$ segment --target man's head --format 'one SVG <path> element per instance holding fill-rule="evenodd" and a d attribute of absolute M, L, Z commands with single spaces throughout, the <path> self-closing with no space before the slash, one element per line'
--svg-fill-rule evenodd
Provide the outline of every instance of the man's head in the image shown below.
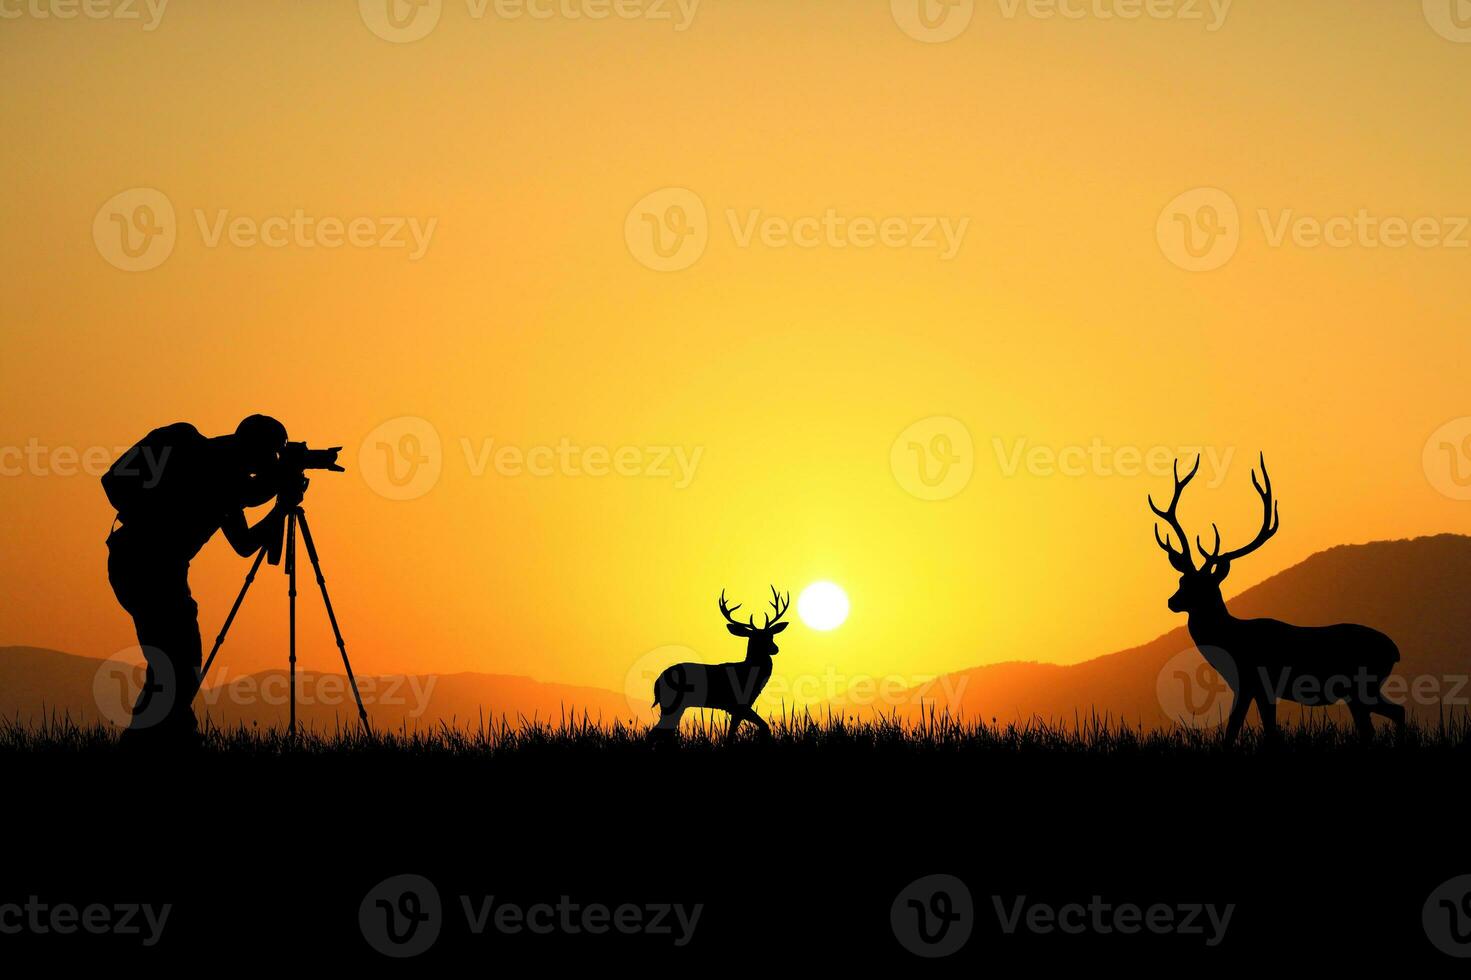
<path fill-rule="evenodd" d="M 254 414 L 243 419 L 236 428 L 235 436 L 242 451 L 243 459 L 249 473 L 266 473 L 277 461 L 287 442 L 287 430 L 279 421 L 266 415 Z"/>

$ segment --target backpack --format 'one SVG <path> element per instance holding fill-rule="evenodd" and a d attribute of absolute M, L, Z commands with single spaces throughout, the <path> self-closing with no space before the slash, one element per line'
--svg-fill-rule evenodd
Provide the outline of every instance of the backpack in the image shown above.
<path fill-rule="evenodd" d="M 154 429 L 121 456 L 101 478 L 103 490 L 123 523 L 160 512 L 169 504 L 169 488 L 174 482 L 164 479 L 190 455 L 192 451 L 208 441 L 194 426 L 181 422 Z"/>

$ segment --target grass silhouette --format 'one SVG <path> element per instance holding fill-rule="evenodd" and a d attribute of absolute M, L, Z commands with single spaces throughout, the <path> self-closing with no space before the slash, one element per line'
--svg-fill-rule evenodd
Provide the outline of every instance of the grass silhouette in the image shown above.
<path fill-rule="evenodd" d="M 1137 728 L 1103 716 L 1079 716 L 1067 722 L 1037 718 L 1004 724 L 935 713 L 908 722 L 899 718 L 786 712 L 772 717 L 770 740 L 748 731 L 727 742 L 728 723 L 721 712 L 696 713 L 680 732 L 678 751 L 695 756 L 762 753 L 775 758 L 791 755 L 914 757 L 929 761 L 1066 757 L 1149 760 L 1194 757 L 1312 756 L 1364 752 L 1410 756 L 1471 754 L 1471 714 L 1463 712 L 1430 725 L 1411 723 L 1400 737 L 1381 727 L 1371 745 L 1359 745 L 1353 726 L 1310 718 L 1284 726 L 1276 739 L 1265 738 L 1259 727 L 1248 728 L 1238 746 L 1227 744 L 1222 727 L 1199 729 L 1181 725 L 1165 728 Z M 607 723 L 587 715 L 566 714 L 556 721 L 502 718 L 466 726 L 451 723 L 368 734 L 346 723 L 330 730 L 306 729 L 293 736 L 271 727 L 202 725 L 204 754 L 256 758 L 292 755 L 329 757 L 512 758 L 519 756 L 559 756 L 578 761 L 645 758 L 661 751 L 646 744 L 647 726 L 618 720 Z M 93 756 L 118 753 L 119 728 L 101 723 L 79 723 L 64 715 L 38 721 L 0 720 L 0 754 Z"/>

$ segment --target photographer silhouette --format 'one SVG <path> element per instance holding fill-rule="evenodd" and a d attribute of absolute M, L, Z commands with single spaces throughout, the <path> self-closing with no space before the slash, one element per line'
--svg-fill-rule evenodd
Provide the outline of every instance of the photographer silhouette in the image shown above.
<path fill-rule="evenodd" d="M 186 748 L 198 743 L 198 730 L 191 704 L 200 684 L 201 646 L 197 607 L 188 584 L 189 563 L 216 531 L 222 530 L 235 552 L 245 558 L 281 540 L 286 516 L 301 503 L 306 483 L 299 471 L 281 465 L 288 432 L 279 421 L 261 414 L 245 418 L 232 435 L 208 438 L 186 422 L 155 429 L 121 457 L 101 479 L 120 522 L 108 536 L 108 576 L 118 601 L 134 620 L 138 641 L 147 662 L 145 683 L 134 706 L 132 722 L 123 735 L 123 744 Z M 273 509 L 253 527 L 248 524 L 243 509 L 263 505 L 275 497 Z"/>

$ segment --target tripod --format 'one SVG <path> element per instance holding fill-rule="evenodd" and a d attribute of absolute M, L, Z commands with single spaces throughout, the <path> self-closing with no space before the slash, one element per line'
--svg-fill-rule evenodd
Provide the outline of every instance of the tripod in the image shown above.
<path fill-rule="evenodd" d="M 285 571 L 288 578 L 289 614 L 289 661 L 290 683 L 288 735 L 296 734 L 296 609 L 297 589 L 296 534 L 298 527 L 314 572 L 355 701 L 359 717 L 365 732 L 371 736 L 371 729 L 326 585 L 325 580 L 303 508 L 298 506 L 287 513 L 284 532 L 285 548 Z M 271 552 L 273 565 L 280 550 L 279 542 L 262 546 L 245 578 L 243 585 L 217 637 L 201 671 L 199 681 L 201 686 L 254 580 L 263 560 Z"/>

